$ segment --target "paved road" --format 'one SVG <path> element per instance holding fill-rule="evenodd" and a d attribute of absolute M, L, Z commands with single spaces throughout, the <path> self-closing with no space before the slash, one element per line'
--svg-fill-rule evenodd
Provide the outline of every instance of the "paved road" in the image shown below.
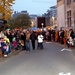
<path fill-rule="evenodd" d="M 0 62 L 0 75 L 59 75 L 59 73 L 64 72 L 65 74 L 67 73 L 71 73 L 71 75 L 75 75 L 75 57 L 72 52 L 73 51 L 68 51 L 64 50 L 66 51 L 60 51 L 65 47 L 61 45 L 56 43 L 44 43 L 44 50 L 38 50 L 32 51 L 32 49 L 30 53 L 28 53 L 24 51 L 21 52 L 13 56 L 6 58 L 1 61 Z"/>

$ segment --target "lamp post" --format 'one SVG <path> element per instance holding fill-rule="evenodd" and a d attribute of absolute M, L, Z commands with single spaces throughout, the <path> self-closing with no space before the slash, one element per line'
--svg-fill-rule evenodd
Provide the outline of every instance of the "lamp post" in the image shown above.
<path fill-rule="evenodd" d="M 44 23 L 41 23 L 42 27 L 43 30 Z"/>
<path fill-rule="evenodd" d="M 54 30 L 54 17 L 52 15 L 52 20 L 53 28 Z"/>
<path fill-rule="evenodd" d="M 54 17 L 52 15 L 53 24 L 54 26 Z"/>
<path fill-rule="evenodd" d="M 32 28 L 34 25 L 33 20 L 31 23 Z"/>

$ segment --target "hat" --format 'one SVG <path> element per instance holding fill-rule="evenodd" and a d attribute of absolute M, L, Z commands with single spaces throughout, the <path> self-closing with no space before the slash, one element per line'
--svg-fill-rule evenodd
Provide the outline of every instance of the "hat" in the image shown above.
<path fill-rule="evenodd" d="M 11 40 L 14 41 L 15 41 L 15 37 Z"/>
<path fill-rule="evenodd" d="M 9 30 L 10 30 L 10 28 L 6 29 Z"/>

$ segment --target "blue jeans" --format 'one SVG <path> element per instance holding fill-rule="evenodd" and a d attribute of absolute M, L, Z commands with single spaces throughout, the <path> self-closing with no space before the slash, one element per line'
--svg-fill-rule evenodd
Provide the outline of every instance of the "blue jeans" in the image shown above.
<path fill-rule="evenodd" d="M 26 41 L 26 50 L 29 51 L 30 51 L 30 41 Z"/>
<path fill-rule="evenodd" d="M 9 53 L 11 53 L 12 47 L 12 43 L 10 43 L 9 48 L 8 54 Z"/>

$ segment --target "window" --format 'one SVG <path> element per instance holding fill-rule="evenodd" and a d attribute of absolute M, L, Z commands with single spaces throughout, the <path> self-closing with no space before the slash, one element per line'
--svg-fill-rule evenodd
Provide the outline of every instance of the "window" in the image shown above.
<path fill-rule="evenodd" d="M 67 5 L 70 5 L 71 4 L 71 0 L 67 0 Z"/>
<path fill-rule="evenodd" d="M 67 21 L 68 27 L 71 27 L 71 10 L 69 11 L 67 11 Z"/>

